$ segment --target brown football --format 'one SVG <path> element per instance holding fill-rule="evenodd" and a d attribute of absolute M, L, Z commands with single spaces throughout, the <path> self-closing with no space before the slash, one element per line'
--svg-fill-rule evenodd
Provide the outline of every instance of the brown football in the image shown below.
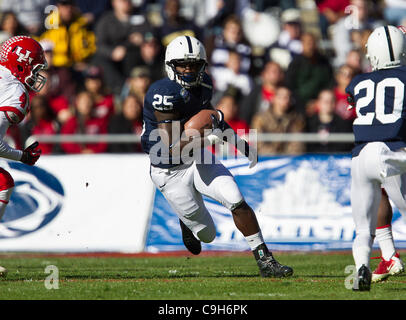
<path fill-rule="evenodd" d="M 212 127 L 212 121 L 211 117 L 212 113 L 218 120 L 218 115 L 217 111 L 213 110 L 208 110 L 204 109 L 206 110 L 202 110 L 198 113 L 192 117 L 185 123 L 184 128 L 186 136 L 194 136 L 198 135 L 197 132 L 198 132 L 200 136 L 204 136 L 204 130 L 207 129 L 211 129 Z"/>

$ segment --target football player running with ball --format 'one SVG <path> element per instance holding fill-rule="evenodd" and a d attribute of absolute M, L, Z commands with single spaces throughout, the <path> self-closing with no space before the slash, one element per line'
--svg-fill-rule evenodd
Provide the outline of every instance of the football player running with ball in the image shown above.
<path fill-rule="evenodd" d="M 223 132 L 230 129 L 219 110 L 216 117 L 212 115 L 212 133 L 207 136 L 192 136 L 185 139 L 180 137 L 185 123 L 192 117 L 204 109 L 214 110 L 211 104 L 212 92 L 212 83 L 210 78 L 205 72 L 207 61 L 205 49 L 200 41 L 190 36 L 178 36 L 166 47 L 165 60 L 167 77 L 157 81 L 150 86 L 145 98 L 143 115 L 144 127 L 142 138 L 142 145 L 145 152 L 149 154 L 151 162 L 150 175 L 154 184 L 162 193 L 179 218 L 183 241 L 188 250 L 197 256 L 201 250 L 201 242 L 210 243 L 215 239 L 216 231 L 212 217 L 204 204 L 202 194 L 219 202 L 232 212 L 233 219 L 237 228 L 244 236 L 257 262 L 262 277 L 286 277 L 293 274 L 292 268 L 280 264 L 273 256 L 265 244 L 254 212 L 245 201 L 231 173 L 207 150 L 207 146 L 221 141 Z M 245 143 L 236 143 L 237 148 L 247 156 L 250 162 L 250 167 L 256 164 L 257 158 L 256 150 Z M 184 155 L 191 145 L 196 146 L 201 158 L 209 161 L 184 161 Z M 236 141 L 244 141 L 236 137 Z"/>
<path fill-rule="evenodd" d="M 356 235 L 353 245 L 353 255 L 357 271 L 357 275 L 353 286 L 353 290 L 366 291 L 370 290 L 371 280 L 372 275 L 369 267 L 370 256 L 377 226 L 378 212 L 382 194 L 381 187 L 385 190 L 389 197 L 402 213 L 406 213 L 406 107 L 405 93 L 406 73 L 406 39 L 402 31 L 393 26 L 383 26 L 374 30 L 369 37 L 367 43 L 367 56 L 373 68 L 372 72 L 356 76 L 349 85 L 346 90 L 350 97 L 352 103 L 356 108 L 357 117 L 354 121 L 353 126 L 355 141 L 351 169 L 351 202 L 356 231 Z"/>
<path fill-rule="evenodd" d="M 22 151 L 12 148 L 3 140 L 9 127 L 17 124 L 21 122 L 29 112 L 29 91 L 39 92 L 44 85 L 47 79 L 38 72 L 48 67 L 42 47 L 37 41 L 27 36 L 16 36 L 9 39 L 3 43 L 0 49 L 0 157 L 22 162 L 29 165 L 34 165 L 40 156 L 42 151 L 38 148 L 38 141 L 32 144 Z M 10 173 L 0 167 L 0 221 L 4 214 L 6 207 L 9 202 L 14 186 L 14 181 Z M 0 275 L 5 275 L 7 271 L 4 267 L 0 267 Z"/>

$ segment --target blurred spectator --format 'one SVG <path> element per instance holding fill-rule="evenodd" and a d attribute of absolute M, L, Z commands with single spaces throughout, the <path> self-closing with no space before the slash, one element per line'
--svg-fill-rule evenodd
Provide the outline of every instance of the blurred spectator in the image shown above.
<path fill-rule="evenodd" d="M 84 84 L 85 90 L 91 94 L 94 102 L 94 116 L 108 122 L 109 118 L 113 115 L 115 111 L 114 102 L 114 97 L 109 91 L 104 84 L 102 71 L 100 67 L 94 66 L 89 66 L 84 73 Z"/>
<path fill-rule="evenodd" d="M 303 117 L 295 111 L 291 103 L 291 91 L 286 87 L 279 87 L 276 91 L 275 96 L 272 103 L 267 110 L 257 113 L 253 118 L 251 128 L 256 129 L 258 133 L 299 133 L 304 131 L 305 127 L 305 121 Z M 305 151 L 305 145 L 301 142 L 262 142 L 258 141 L 258 150 L 259 154 L 298 154 Z"/>
<path fill-rule="evenodd" d="M 265 65 L 263 70 L 261 74 L 261 79 L 260 83 L 256 84 L 251 92 L 242 102 L 240 110 L 241 118 L 245 120 L 247 123 L 251 123 L 254 114 L 260 112 L 267 110 L 274 97 L 276 89 L 280 86 L 284 78 L 284 74 L 279 64 L 271 61 Z"/>
<path fill-rule="evenodd" d="M 127 80 L 124 86 L 121 95 L 123 101 L 128 95 L 132 95 L 136 96 L 139 101 L 141 101 L 143 107 L 144 98 L 147 91 L 152 81 L 151 76 L 149 69 L 144 66 L 139 67 L 135 67 L 131 72 L 130 76 Z"/>
<path fill-rule="evenodd" d="M 277 62 L 285 71 L 288 67 L 288 66 L 294 57 L 302 53 L 303 48 L 301 40 L 302 29 L 301 18 L 300 10 L 292 8 L 284 11 L 281 16 L 281 21 L 283 26 L 278 38 L 278 41 L 272 45 L 267 51 L 266 59 Z"/>
<path fill-rule="evenodd" d="M 353 49 L 348 52 L 346 59 L 345 64 L 349 66 L 354 70 L 354 74 L 358 74 L 367 71 L 363 66 L 363 57 L 360 51 L 356 49 Z"/>
<path fill-rule="evenodd" d="M 363 49 L 358 42 L 357 46 L 353 41 L 363 37 L 362 35 L 365 31 L 372 30 L 379 26 L 380 23 L 369 16 L 368 7 L 368 2 L 365 0 L 351 0 L 350 14 L 339 19 L 332 30 L 332 43 L 336 56 L 334 60 L 333 65 L 337 67 L 345 63 L 346 56 L 351 49 Z"/>
<path fill-rule="evenodd" d="M 239 54 L 234 50 L 230 50 L 228 54 L 228 59 L 225 66 L 221 67 L 211 68 L 211 74 L 213 78 L 214 87 L 216 92 L 220 94 L 224 93 L 230 85 L 235 87 L 239 89 L 243 95 L 243 96 L 247 96 L 251 91 L 253 86 L 253 81 L 251 77 L 247 74 L 242 74 L 240 71 L 241 62 L 241 58 Z"/>
<path fill-rule="evenodd" d="M 47 77 L 48 89 L 47 94 L 52 97 L 62 96 L 70 103 L 72 104 L 76 88 L 76 83 L 73 79 L 71 69 L 67 67 L 55 67 L 53 63 L 53 54 L 54 44 L 52 41 L 46 40 L 39 41 L 44 51 L 48 66 L 46 71 L 48 75 Z"/>
<path fill-rule="evenodd" d="M 187 20 L 180 15 L 180 0 L 166 0 L 163 9 L 163 23 L 160 27 L 158 31 L 158 36 L 161 41 L 161 44 L 165 47 L 174 39 L 178 36 L 182 35 L 186 35 L 193 36 L 203 42 L 202 33 L 199 27 L 192 21 Z"/>
<path fill-rule="evenodd" d="M 286 73 L 286 83 L 287 85 L 293 93 L 294 98 L 296 99 L 296 105 L 297 111 L 303 114 L 305 113 L 305 106 L 311 99 L 315 99 L 320 91 L 333 85 L 333 70 L 327 58 L 318 51 L 317 44 L 315 36 L 310 33 L 305 33 L 302 35 L 303 53 L 295 58 L 290 64 Z"/>
<path fill-rule="evenodd" d="M 53 25 L 57 26 L 57 28 L 48 29 L 40 35 L 40 40 L 48 39 L 54 43 L 53 56 L 53 63 L 55 67 L 69 67 L 74 66 L 80 70 L 87 61 L 96 51 L 96 43 L 95 34 L 88 29 L 87 20 L 86 18 L 82 16 L 77 7 L 74 6 L 73 0 L 57 0 L 57 6 L 58 10 L 53 12 L 47 17 L 48 21 L 53 21 Z"/>
<path fill-rule="evenodd" d="M 130 0 L 111 0 L 113 10 L 104 14 L 96 24 L 97 50 L 93 63 L 103 68 L 104 76 L 104 80 L 107 86 L 112 89 L 114 94 L 119 94 L 126 78 L 129 74 L 130 70 L 136 65 L 136 51 L 143 41 L 143 34 L 151 31 L 151 27 L 146 19 L 140 24 L 138 19 L 132 20 L 132 13 L 133 7 Z"/>
<path fill-rule="evenodd" d="M 335 112 L 336 101 L 333 90 L 324 90 L 320 92 L 317 102 L 319 112 L 308 119 L 307 128 L 307 132 L 313 133 L 317 133 L 322 137 L 326 137 L 331 133 L 339 133 L 352 132 L 352 121 L 341 119 Z M 350 152 L 352 148 L 352 143 L 332 143 L 322 142 L 320 143 L 308 143 L 307 148 L 307 152 Z"/>
<path fill-rule="evenodd" d="M 151 32 L 144 33 L 144 40 L 136 54 L 137 54 L 136 61 L 137 66 L 144 66 L 149 69 L 152 82 L 156 81 L 166 76 L 164 65 L 164 51 L 155 37 Z"/>
<path fill-rule="evenodd" d="M 20 1 L 12 0 L 2 0 L 0 3 L 0 11 L 3 12 L 11 11 L 15 13 L 19 22 L 21 23 L 23 27 L 27 30 L 29 34 L 36 35 L 39 31 L 44 22 L 44 16 L 45 8 L 50 4 L 50 0 L 18 0 Z"/>
<path fill-rule="evenodd" d="M 142 131 L 142 111 L 143 109 L 141 101 L 135 96 L 130 94 L 124 99 L 121 112 L 111 118 L 108 127 L 108 132 L 111 134 L 131 134 L 140 135 Z M 108 150 L 110 152 L 118 153 L 141 152 L 141 145 L 138 143 L 113 143 L 109 145 Z"/>
<path fill-rule="evenodd" d="M 218 7 L 219 7 L 218 3 L 224 1 L 212 0 L 208 0 L 204 1 L 198 0 L 180 0 L 180 14 L 186 19 L 190 21 L 194 21 L 199 28 L 206 28 L 208 21 L 216 15 L 218 11 Z M 161 0 L 162 7 L 164 5 L 166 0 Z"/>
<path fill-rule="evenodd" d="M 43 96 L 34 96 L 31 100 L 31 110 L 28 121 L 24 122 L 20 128 L 21 129 L 23 141 L 25 141 L 32 135 L 38 135 L 42 134 L 53 135 L 58 133 L 60 128 L 59 123 L 55 120 L 55 116 L 52 111 L 47 102 L 46 98 Z M 55 152 L 55 148 L 54 144 L 48 143 L 40 143 L 39 146 L 42 151 L 42 154 L 51 154 Z"/>
<path fill-rule="evenodd" d="M 238 88 L 230 86 L 224 93 L 224 94 L 218 102 L 216 108 L 222 111 L 224 115 L 224 119 L 236 133 L 238 131 L 242 131 L 246 134 L 248 134 L 249 126 L 246 121 L 239 117 L 239 106 L 238 102 L 239 102 L 241 98 L 241 94 Z"/>
<path fill-rule="evenodd" d="M 224 26 L 224 22 L 229 16 L 234 15 L 241 19 L 246 9 L 250 7 L 250 4 L 248 0 L 204 0 L 205 6 L 205 10 L 207 18 L 207 22 L 205 28 L 205 38 L 220 35 Z"/>
<path fill-rule="evenodd" d="M 53 85 L 52 80 L 50 74 L 46 71 L 40 72 L 48 79 L 43 87 L 40 92 L 33 94 L 35 96 L 42 96 L 46 99 L 49 106 L 52 110 L 56 117 L 58 122 L 62 124 L 66 122 L 72 115 L 70 108 L 70 103 L 68 99 L 63 95 L 59 94 L 57 90 L 51 91 Z"/>
<path fill-rule="evenodd" d="M 396 25 L 394 26 L 402 25 L 406 25 L 406 1 L 402 0 L 384 0 L 384 6 L 385 4 L 384 13 L 384 17 L 386 21 L 389 24 Z"/>
<path fill-rule="evenodd" d="M 75 3 L 78 7 L 82 13 L 84 18 L 86 19 L 88 24 L 91 25 L 95 23 L 101 16 L 105 11 L 111 9 L 111 4 L 110 6 L 111 1 L 109 0 L 99 0 L 95 1 L 83 0 L 75 0 Z"/>
<path fill-rule="evenodd" d="M 351 67 L 347 65 L 343 65 L 336 71 L 335 75 L 336 85 L 334 89 L 335 99 L 336 100 L 335 113 L 341 118 L 345 120 L 355 120 L 356 116 L 355 108 L 348 110 L 347 94 L 346 94 L 345 90 L 355 75 L 354 71 Z"/>
<path fill-rule="evenodd" d="M 83 91 L 77 94 L 76 99 L 75 108 L 76 114 L 64 123 L 61 128 L 61 134 L 107 134 L 107 123 L 102 119 L 98 118 L 93 115 L 94 107 L 94 102 L 92 96 L 89 92 Z M 103 142 L 99 142 L 95 143 L 61 143 L 61 147 L 64 152 L 68 154 L 81 153 L 104 153 L 107 149 L 107 143 Z"/>
<path fill-rule="evenodd" d="M 26 31 L 18 21 L 16 16 L 14 12 L 9 11 L 7 12 L 3 12 L 1 16 L 0 25 L 0 44 L 11 37 L 18 35 L 22 35 L 26 33 Z"/>
<path fill-rule="evenodd" d="M 251 48 L 243 37 L 243 33 L 241 23 L 237 16 L 233 15 L 225 19 L 223 33 L 214 39 L 214 47 L 210 56 L 210 50 L 208 50 L 208 56 L 211 57 L 211 64 L 212 70 L 226 66 L 229 56 L 229 51 L 235 51 L 241 56 L 240 71 L 243 75 L 249 73 L 251 65 Z"/>
<path fill-rule="evenodd" d="M 255 10 L 259 12 L 268 11 L 273 8 L 279 8 L 283 11 L 292 8 L 296 8 L 296 0 L 259 0 L 261 1 L 255 0 L 250 0 L 251 7 Z"/>
<path fill-rule="evenodd" d="M 328 33 L 328 27 L 335 24 L 340 19 L 345 15 L 345 10 L 350 4 L 350 0 L 315 0 L 318 9 L 319 15 L 319 25 L 321 34 L 324 39 L 329 38 Z"/>
<path fill-rule="evenodd" d="M 224 115 L 224 119 L 230 126 L 239 136 L 244 138 L 245 135 L 249 134 L 249 125 L 244 120 L 239 117 L 239 108 L 238 101 L 240 101 L 241 93 L 239 89 L 235 87 L 230 86 L 224 93 L 218 102 L 215 108 L 222 111 Z M 208 148 L 214 153 L 226 155 L 238 155 L 238 150 L 231 144 L 222 144 L 217 147 L 213 146 Z"/>

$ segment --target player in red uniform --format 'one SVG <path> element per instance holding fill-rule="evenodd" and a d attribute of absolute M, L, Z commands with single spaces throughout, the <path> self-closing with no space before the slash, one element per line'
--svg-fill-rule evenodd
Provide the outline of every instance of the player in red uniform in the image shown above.
<path fill-rule="evenodd" d="M 29 90 L 39 92 L 46 82 L 46 78 L 40 74 L 40 71 L 46 68 L 47 64 L 42 47 L 38 42 L 27 36 L 16 36 L 9 39 L 3 43 L 0 49 L 0 157 L 8 159 L 22 162 L 29 165 L 34 165 L 40 156 L 42 151 L 38 148 L 38 142 L 35 142 L 22 151 L 12 148 L 4 141 L 4 137 L 9 127 L 21 122 L 29 112 Z M 4 214 L 5 209 L 10 199 L 14 186 L 14 181 L 10 173 L 0 167 L 0 220 Z M 7 271 L 4 267 L 0 267 L 0 276 L 5 275 Z"/>

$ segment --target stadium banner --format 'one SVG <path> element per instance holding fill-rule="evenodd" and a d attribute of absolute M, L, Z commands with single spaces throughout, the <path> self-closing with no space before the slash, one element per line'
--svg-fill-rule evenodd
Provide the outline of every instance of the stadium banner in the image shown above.
<path fill-rule="evenodd" d="M 155 191 L 149 176 L 149 158 L 145 155 L 66 155 L 42 156 L 34 167 L 17 162 L 0 160 L 0 166 L 10 172 L 16 183 L 10 202 L 0 223 L 0 251 L 77 252 L 140 252 L 144 250 L 147 227 Z"/>
<path fill-rule="evenodd" d="M 294 156 L 262 157 L 254 168 L 249 169 L 247 159 L 235 159 L 222 161 L 234 176 L 247 202 L 255 210 L 265 240 L 272 250 L 328 250 L 351 249 L 355 234 L 350 201 L 350 193 L 351 179 L 350 175 L 351 159 L 350 155 L 304 155 Z M 147 237 L 146 251 L 153 252 L 176 250 L 184 250 L 178 218 L 161 193 L 156 191 L 149 232 Z M 236 229 L 230 211 L 215 201 L 205 198 L 205 203 L 215 222 L 217 233 L 216 239 L 211 244 L 202 244 L 203 250 L 229 250 L 242 251 L 250 249 L 241 233 Z M 406 248 L 406 223 L 396 208 L 394 208 L 393 223 L 393 233 L 398 248 Z"/>

